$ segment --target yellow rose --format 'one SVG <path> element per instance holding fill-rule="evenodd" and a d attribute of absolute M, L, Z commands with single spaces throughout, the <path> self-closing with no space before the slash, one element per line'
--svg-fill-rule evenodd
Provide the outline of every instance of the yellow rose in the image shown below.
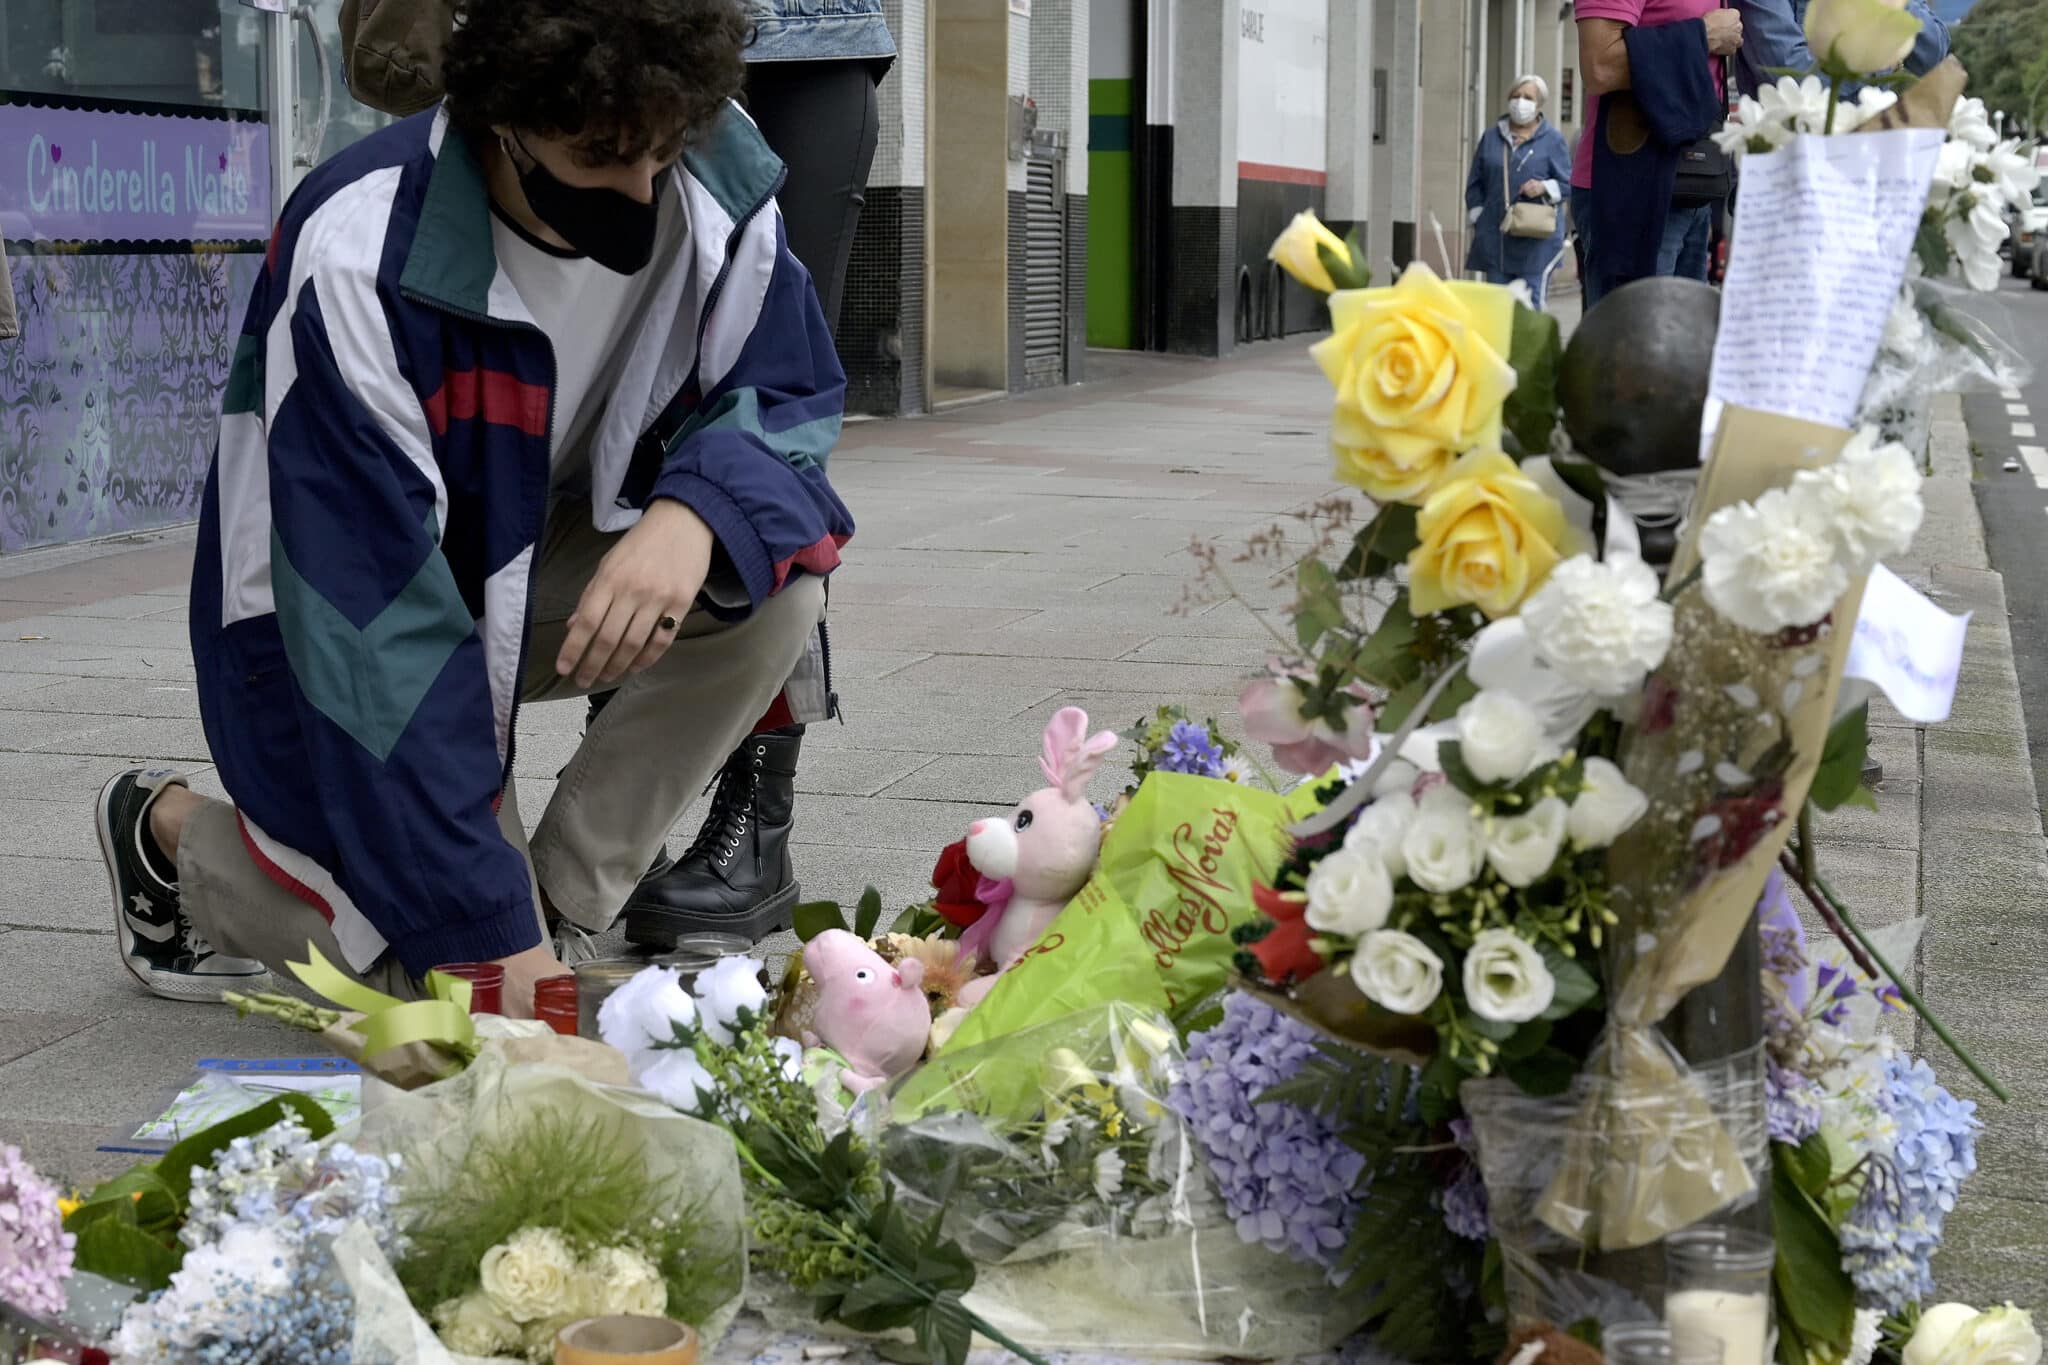
<path fill-rule="evenodd" d="M 1520 470 L 1513 460 L 1496 451 L 1474 451 L 1459 458 L 1419 511 L 1417 522 L 1418 547 L 1409 556 L 1411 610 L 1418 615 L 1467 604 L 1476 605 L 1491 619 L 1512 614 L 1562 559 L 1590 547 L 1570 524 L 1560 504 Z"/>
<path fill-rule="evenodd" d="M 1455 458 L 1472 449 L 1499 449 L 1502 406 L 1516 386 L 1516 373 L 1505 357 L 1511 346 L 1514 302 L 1506 287 L 1439 279 L 1426 265 L 1416 263 L 1393 286 L 1334 293 L 1330 299 L 1334 333 L 1311 351 L 1338 392 L 1331 430 L 1337 477 L 1382 502 L 1422 503 L 1438 485 Z"/>
<path fill-rule="evenodd" d="M 1334 292 L 1337 286 L 1319 255 L 1318 247 L 1326 247 L 1341 259 L 1349 259 L 1349 249 L 1345 242 L 1319 220 L 1313 210 L 1305 210 L 1297 214 L 1269 250 L 1269 259 L 1280 264 L 1285 271 L 1302 284 L 1326 294 Z"/>
<path fill-rule="evenodd" d="M 1922 27 L 1920 19 L 1904 10 L 1905 0 L 1812 0 L 1804 21 L 1809 48 L 1824 66 L 1838 66 L 1849 74 L 1866 75 L 1894 68 L 1909 54 Z"/>

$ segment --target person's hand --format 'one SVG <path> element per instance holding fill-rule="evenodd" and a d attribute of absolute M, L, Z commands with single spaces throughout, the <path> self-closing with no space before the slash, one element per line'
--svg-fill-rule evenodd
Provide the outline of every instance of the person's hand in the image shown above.
<path fill-rule="evenodd" d="M 708 525 L 689 508 L 671 499 L 656 499 L 604 557 L 569 619 L 567 635 L 556 663 L 558 674 L 573 677 L 579 689 L 610 683 L 651 666 L 673 643 L 677 625 L 687 616 L 708 572 L 715 538 Z"/>
<path fill-rule="evenodd" d="M 1522 198 L 1540 198 L 1546 196 L 1546 190 L 1542 181 L 1534 178 L 1530 178 L 1522 183 L 1518 192 Z"/>
<path fill-rule="evenodd" d="M 495 960 L 504 970 L 501 1001 L 502 1012 L 508 1018 L 529 1019 L 534 1017 L 534 990 L 536 983 L 549 977 L 565 974 L 569 969 L 557 959 L 550 943 L 544 939 L 538 946 Z"/>
<path fill-rule="evenodd" d="M 1707 42 L 1710 54 L 1716 56 L 1732 55 L 1741 47 L 1743 39 L 1743 27 L 1739 12 L 1731 8 L 1719 8 L 1704 15 Z"/>

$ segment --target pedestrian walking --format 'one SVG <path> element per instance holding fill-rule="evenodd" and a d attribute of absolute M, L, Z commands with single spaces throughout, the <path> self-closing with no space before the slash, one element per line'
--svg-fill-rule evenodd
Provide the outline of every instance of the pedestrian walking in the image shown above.
<path fill-rule="evenodd" d="M 1562 252 L 1566 225 L 1561 208 L 1571 172 L 1571 157 L 1563 136 L 1543 115 L 1549 87 L 1539 75 L 1522 75 L 1508 91 L 1503 116 L 1482 134 L 1474 150 L 1465 195 L 1472 236 L 1466 265 L 1494 283 L 1525 282 L 1536 308 L 1543 308 L 1550 274 Z"/>
<path fill-rule="evenodd" d="M 201 715 L 231 805 L 197 796 L 175 771 L 132 768 L 106 784 L 95 810 L 125 967 L 157 995 L 200 1000 L 315 949 L 377 989 L 408 996 L 429 968 L 463 961 L 501 964 L 507 1013 L 530 1013 L 533 982 L 563 970 L 546 934 L 557 915 L 593 931 L 611 924 L 673 823 L 790 679 L 823 612 L 824 582 L 853 526 L 824 472 L 841 417 L 844 382 L 811 278 L 790 252 L 775 198 L 783 166 L 738 107 L 749 19 L 736 0 L 493 0 L 458 6 L 440 109 L 381 130 L 315 169 L 288 201 L 247 313 L 204 496 L 189 610 Z M 619 693 L 573 756 L 528 848 L 512 778 L 518 705 L 616 687 Z"/>

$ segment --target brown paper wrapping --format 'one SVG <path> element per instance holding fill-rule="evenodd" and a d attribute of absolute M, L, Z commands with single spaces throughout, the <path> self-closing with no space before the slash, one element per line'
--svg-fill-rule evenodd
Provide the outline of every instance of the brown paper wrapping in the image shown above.
<path fill-rule="evenodd" d="M 1651 811 L 1610 850 L 1609 874 L 1620 923 L 1610 955 L 1612 1001 L 1608 1035 L 1587 1068 L 1604 1079 L 1599 1120 L 1576 1125 L 1572 1149 L 1540 1216 L 1561 1234 L 1611 1251 L 1643 1246 L 1754 1193 L 1756 1184 L 1716 1102 L 1654 1028 L 1686 993 L 1720 975 L 1797 820 L 1823 750 L 1863 587 L 1852 583 L 1820 630 L 1764 640 L 1719 618 L 1696 585 L 1679 596 L 1673 647 L 1646 695 L 1644 715 L 1627 735 L 1621 764 L 1629 781 L 1651 796 Z M 1850 435 L 1842 430 L 1732 406 L 1726 409 L 1669 581 L 1679 583 L 1698 565 L 1698 534 L 1713 511 L 1790 482 L 1796 471 L 1830 464 Z M 1676 692 L 1669 725 L 1657 725 L 1658 690 L 1666 684 Z M 1747 788 L 1725 781 L 1724 763 L 1761 776 Z M 1689 1133 L 1687 1160 L 1673 1160 L 1669 1136 Z"/>

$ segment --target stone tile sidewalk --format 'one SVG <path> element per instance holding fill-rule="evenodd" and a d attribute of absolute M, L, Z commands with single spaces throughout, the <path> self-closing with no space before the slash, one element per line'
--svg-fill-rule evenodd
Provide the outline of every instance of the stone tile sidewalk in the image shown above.
<path fill-rule="evenodd" d="M 834 660 L 847 723 L 813 728 L 801 763 L 797 858 L 807 897 L 852 899 L 870 882 L 898 906 L 920 897 L 937 849 L 1038 783 L 1034 758 L 1045 719 L 1066 703 L 1120 728 L 1167 700 L 1235 725 L 1234 692 L 1270 647 L 1265 625 L 1238 603 L 1198 603 L 1174 613 L 1192 576 L 1191 537 L 1238 543 L 1328 492 L 1324 383 L 1298 345 L 1256 348 L 1226 364 L 1096 354 L 1090 384 L 913 421 L 857 424 L 834 459 L 834 476 L 861 528 L 833 594 Z M 88 546 L 0 565 L 0 863 L 0 1141 L 20 1142 L 36 1162 L 77 1180 L 120 1166 L 127 1158 L 95 1151 L 160 1110 L 202 1056 L 278 1056 L 312 1050 L 290 1033 L 206 1007 L 157 1001 L 138 992 L 118 966 L 88 804 L 104 777 L 131 760 L 177 760 L 194 766 L 198 787 L 217 792 L 197 717 L 182 605 L 192 537 L 180 531 L 118 550 Z M 1879 810 L 1829 821 L 1823 868 L 1873 925 L 1929 915 L 1921 972 L 1925 991 L 2023 1096 L 1986 1134 L 1983 1169 L 1954 1224 L 1947 1291 L 2048 1304 L 2048 1233 L 2041 1232 L 2048 1067 L 2030 1046 L 2027 1015 L 2044 977 L 2043 852 L 1998 576 L 1988 570 L 1968 486 L 1966 438 L 1953 416 L 1938 424 L 1929 520 L 1906 575 L 1977 617 L 1955 720 L 1924 732 L 1879 709 L 1876 749 L 1886 768 Z M 522 811 L 536 819 L 582 725 L 580 703 L 526 708 L 517 776 Z M 1980 1094 L 1929 1038 L 1919 1048 L 1961 1093 Z M 1272 600 L 1249 570 L 1242 585 L 1263 603 Z"/>

